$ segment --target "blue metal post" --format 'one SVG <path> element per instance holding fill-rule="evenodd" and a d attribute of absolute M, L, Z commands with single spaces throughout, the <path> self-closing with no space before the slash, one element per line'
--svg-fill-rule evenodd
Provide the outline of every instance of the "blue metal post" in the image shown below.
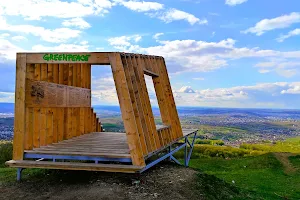
<path fill-rule="evenodd" d="M 186 168 L 188 164 L 187 163 L 187 155 L 188 157 L 187 150 L 188 147 L 187 146 L 188 141 L 188 137 L 185 137 L 185 142 L 186 146 L 185 144 L 184 158 L 184 165 Z"/>
<path fill-rule="evenodd" d="M 172 152 L 171 151 L 171 144 L 168 148 L 168 153 Z M 172 159 L 170 155 L 169 160 L 170 162 Z"/>
<path fill-rule="evenodd" d="M 187 158 L 187 164 L 188 166 L 191 156 L 193 150 L 196 137 L 197 133 L 197 131 L 194 135 L 194 137 L 191 145 L 190 148 L 189 154 Z"/>
<path fill-rule="evenodd" d="M 23 168 L 17 168 L 17 181 L 20 181 L 21 179 L 22 172 Z"/>

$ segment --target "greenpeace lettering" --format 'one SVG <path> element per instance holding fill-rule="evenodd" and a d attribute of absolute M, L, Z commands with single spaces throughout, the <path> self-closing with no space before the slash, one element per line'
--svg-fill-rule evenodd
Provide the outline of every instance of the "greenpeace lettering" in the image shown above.
<path fill-rule="evenodd" d="M 88 61 L 88 60 L 91 55 L 87 55 L 73 54 L 44 54 L 43 59 L 46 61 L 75 61 L 73 62 L 80 61 Z"/>

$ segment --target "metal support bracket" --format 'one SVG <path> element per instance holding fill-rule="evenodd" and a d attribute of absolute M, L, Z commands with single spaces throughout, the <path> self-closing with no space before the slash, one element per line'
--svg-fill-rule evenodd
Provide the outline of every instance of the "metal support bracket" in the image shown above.
<path fill-rule="evenodd" d="M 23 168 L 17 168 L 17 181 L 20 181 L 21 180 Z"/>
<path fill-rule="evenodd" d="M 155 160 L 146 165 L 140 172 L 141 173 L 145 171 L 158 163 L 168 158 L 170 161 L 174 161 L 176 163 L 180 165 L 183 165 L 172 155 L 183 148 L 185 148 L 184 151 L 184 166 L 188 167 L 188 166 L 191 156 L 193 150 L 197 132 L 195 132 L 191 134 L 184 137 L 184 143 L 176 143 L 172 144 L 174 145 L 180 145 L 178 146 L 172 150 L 172 145 L 169 146 L 168 145 L 167 152 L 167 153 Z M 188 139 L 188 137 L 191 135 L 193 135 L 193 139 L 191 143 Z M 188 149 L 188 145 L 189 147 L 189 152 Z"/>

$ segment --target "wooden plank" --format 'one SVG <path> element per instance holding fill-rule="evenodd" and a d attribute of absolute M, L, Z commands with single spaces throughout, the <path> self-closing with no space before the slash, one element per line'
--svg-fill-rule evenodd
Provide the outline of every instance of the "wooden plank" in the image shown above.
<path fill-rule="evenodd" d="M 143 115 L 145 119 L 145 122 L 146 130 L 144 133 L 147 144 L 148 150 L 148 152 L 151 152 L 155 150 L 156 148 L 153 138 L 151 135 L 152 134 L 154 130 L 152 129 L 151 122 L 152 119 L 151 119 L 149 111 L 149 107 L 147 105 L 147 100 L 145 99 L 149 98 L 148 95 L 145 81 L 143 71 L 143 67 L 141 63 L 140 56 L 132 58 L 134 60 L 133 64 L 134 62 L 133 68 L 134 66 L 134 71 L 137 82 L 140 98 L 142 106 L 141 105 L 143 113 L 140 114 Z"/>
<path fill-rule="evenodd" d="M 91 99 L 90 95 L 92 90 L 83 88 L 70 86 L 42 81 L 34 81 L 28 80 L 25 87 L 29 89 L 26 90 L 26 107 L 46 107 L 50 108 L 63 107 L 90 107 Z"/>
<path fill-rule="evenodd" d="M 87 88 L 86 81 L 86 70 L 87 64 L 81 64 L 81 71 L 80 69 L 81 73 L 81 87 L 86 88 Z"/>
<path fill-rule="evenodd" d="M 76 85 L 74 86 L 78 87 L 82 87 L 81 84 L 81 64 L 77 64 L 75 65 L 76 67 L 76 77 L 77 75 L 76 80 L 77 78 L 76 82 Z"/>
<path fill-rule="evenodd" d="M 131 98 L 132 98 L 132 103 L 136 119 L 137 129 L 138 127 L 140 141 L 144 156 L 148 154 L 148 152 L 147 144 L 144 131 L 147 131 L 146 127 L 142 124 L 145 123 L 144 117 L 142 111 L 142 106 L 140 100 L 139 92 L 137 86 L 136 80 L 133 67 L 133 63 L 131 57 L 132 56 L 125 58 L 126 65 L 124 65 L 124 68 L 127 79 L 128 78 L 127 83 L 128 81 L 128 86 Z"/>
<path fill-rule="evenodd" d="M 65 109 L 63 108 L 57 108 L 57 129 L 58 137 L 58 141 L 62 141 L 64 138 L 64 125 L 65 127 L 64 114 L 65 116 L 64 111 Z M 64 66 L 63 64 L 59 64 L 58 67 L 59 67 L 58 70 L 59 75 L 58 76 L 59 78 L 58 83 L 60 84 L 64 84 Z"/>
<path fill-rule="evenodd" d="M 40 146 L 40 108 L 33 108 L 33 124 L 34 122 L 33 131 L 33 147 L 35 148 Z M 41 78 L 41 65 L 39 64 L 35 64 L 34 79 L 34 80 L 39 81 Z"/>
<path fill-rule="evenodd" d="M 109 59 L 109 52 L 94 52 L 96 53 L 88 52 L 80 52 L 76 53 L 64 52 L 55 52 L 51 53 L 47 52 L 49 53 L 28 53 L 27 56 L 27 63 L 34 63 L 38 64 L 45 63 L 54 63 L 58 64 L 67 63 L 87 63 L 101 65 L 108 65 L 110 64 Z M 79 61 L 78 59 L 76 62 L 77 55 L 83 56 L 84 55 L 90 55 L 86 61 L 87 57 L 83 57 L 83 59 Z M 75 55 L 73 56 L 67 56 L 67 58 L 64 57 L 63 54 L 66 55 Z M 51 59 L 50 54 L 53 54 L 52 58 Z M 76 54 L 76 59 L 75 57 Z"/>
<path fill-rule="evenodd" d="M 57 142 L 59 141 L 58 130 L 59 129 L 58 124 L 58 120 L 59 118 L 58 113 L 59 111 L 57 110 L 61 108 L 52 108 L 53 116 L 53 142 Z M 56 64 L 51 65 L 53 66 L 53 83 L 59 84 L 59 66 L 60 65 Z"/>
<path fill-rule="evenodd" d="M 127 140 L 129 147 L 130 152 L 132 161 L 133 164 L 139 166 L 145 166 L 145 161 L 143 157 L 143 153 L 140 145 L 138 139 L 138 132 L 137 127 L 135 121 L 133 109 L 131 103 L 130 95 L 128 89 L 127 83 L 126 82 L 126 78 L 122 62 L 121 57 L 119 53 L 115 53 L 109 55 L 110 62 L 113 74 L 115 84 L 121 109 L 122 117 L 124 123 L 125 131 L 126 129 Z"/>
<path fill-rule="evenodd" d="M 67 108 L 67 139 L 68 139 L 72 138 L 73 134 L 72 129 L 72 125 L 73 113 L 73 109 L 71 108 Z"/>
<path fill-rule="evenodd" d="M 40 146 L 40 108 L 33 108 L 33 125 L 34 123 L 33 130 L 33 147 L 36 148 Z"/>
<path fill-rule="evenodd" d="M 47 135 L 46 136 L 47 132 L 46 133 L 47 125 L 47 118 L 46 113 L 47 113 L 45 108 L 41 108 L 40 111 L 40 121 L 38 122 L 40 122 L 39 126 L 40 124 L 39 130 L 40 128 L 40 146 L 45 146 L 47 143 L 46 139 Z"/>
<path fill-rule="evenodd" d="M 129 158 L 132 156 L 129 154 L 124 154 L 106 153 L 97 153 L 79 152 L 69 152 L 51 151 L 39 151 L 27 150 L 23 152 L 29 153 L 40 154 L 45 154 L 62 155 L 79 156 L 95 156 L 111 158 Z"/>
<path fill-rule="evenodd" d="M 100 131 L 99 128 L 99 118 L 96 117 L 96 131 L 99 132 Z"/>
<path fill-rule="evenodd" d="M 166 96 L 165 85 L 163 79 L 165 77 L 161 76 L 157 76 L 159 77 L 154 77 L 152 78 L 158 102 L 162 120 L 163 124 L 168 126 L 172 124 L 172 115 L 170 115 L 169 110 L 170 109 L 169 106 L 168 100 Z M 157 63 L 155 58 L 150 60 L 151 61 L 153 66 L 153 70 L 157 73 L 160 74 L 162 69 L 161 70 Z M 173 138 L 176 138 L 175 134 Z"/>
<path fill-rule="evenodd" d="M 168 87 L 167 77 L 165 75 L 163 70 L 164 66 L 162 66 L 161 60 L 155 60 L 156 69 L 160 75 L 159 77 L 153 78 L 153 81 L 158 99 L 159 107 L 160 107 L 160 111 L 163 123 L 167 125 L 171 125 L 171 131 L 172 139 L 176 139 L 177 137 L 177 132 L 178 130 L 176 126 L 175 120 L 172 116 L 174 115 L 173 109 L 172 109 L 169 96 L 171 91 L 170 92 L 170 87 Z"/>
<path fill-rule="evenodd" d="M 46 129 L 46 144 L 52 144 L 53 142 L 53 113 L 51 108 L 49 109 L 47 109 L 46 112 L 47 112 L 46 115 L 47 120 L 46 124 L 47 122 Z"/>
<path fill-rule="evenodd" d="M 89 63 L 87 66 L 87 88 L 90 89 L 91 89 L 91 66 Z"/>
<path fill-rule="evenodd" d="M 77 83 L 78 85 L 77 80 L 77 64 L 73 64 L 73 71 L 72 75 L 73 81 L 73 86 L 77 87 Z"/>
<path fill-rule="evenodd" d="M 144 69 L 144 74 L 148 75 L 152 77 L 157 77 L 160 75 L 152 71 L 150 71 L 146 69 Z"/>
<path fill-rule="evenodd" d="M 152 60 L 153 56 L 147 56 L 145 59 L 149 66 L 149 69 L 154 72 L 156 72 L 155 69 L 155 65 L 151 62 L 151 58 Z M 156 143 L 157 149 L 161 147 L 160 141 L 158 135 L 159 134 L 154 134 L 154 138 Z M 156 131 L 155 121 L 153 124 L 152 122 L 152 127 L 153 125 L 154 123 L 154 126 Z M 154 116 L 152 113 L 153 120 L 154 122 Z M 152 107 L 151 104 L 149 105 Z M 151 112 L 152 110 L 152 109 L 151 107 Z M 149 97 L 148 98 L 150 101 Z M 153 77 L 152 78 L 153 80 Z"/>
<path fill-rule="evenodd" d="M 71 120 L 72 118 L 72 137 L 76 137 L 77 135 L 77 119 L 76 112 L 76 108 L 71 108 L 72 112 L 71 114 L 72 116 Z"/>
<path fill-rule="evenodd" d="M 25 134 L 24 149 L 28 150 L 33 148 L 33 109 L 31 108 L 26 107 L 25 113 L 26 113 L 26 122 Z M 27 64 L 26 69 L 26 78 L 32 80 L 34 79 L 35 64 Z M 26 96 L 25 97 L 26 99 Z"/>
<path fill-rule="evenodd" d="M 45 108 L 41 108 L 40 112 L 40 146 L 43 146 L 47 144 L 47 109 Z M 41 81 L 47 81 L 47 64 L 41 64 Z M 27 95 L 28 99 L 31 95 Z M 31 88 L 33 87 L 29 86 L 27 87 L 33 89 Z"/>
<path fill-rule="evenodd" d="M 80 121 L 80 135 L 83 135 L 85 132 L 85 121 L 84 108 L 80 108 L 80 117 L 79 115 L 80 119 L 79 123 Z"/>
<path fill-rule="evenodd" d="M 5 163 L 11 167 L 34 168 L 56 169 L 67 170 L 75 170 L 96 171 L 114 172 L 131 173 L 135 173 L 141 170 L 142 168 L 131 165 L 127 165 L 107 164 L 83 163 L 67 162 L 62 162 L 36 161 L 21 161 L 23 162 L 11 160 Z"/>
<path fill-rule="evenodd" d="M 153 113 L 150 101 L 146 83 L 143 71 L 143 67 L 144 65 L 148 65 L 149 67 L 149 64 L 145 58 L 145 57 L 138 59 L 139 65 L 140 67 L 141 65 L 140 72 L 141 81 L 144 93 L 145 106 L 147 107 L 149 119 L 149 126 L 151 127 L 151 131 L 150 135 L 152 139 L 153 139 L 156 145 L 156 149 L 160 148 L 160 144 L 158 136 L 156 129 L 155 124 Z"/>
<path fill-rule="evenodd" d="M 159 68 L 162 69 L 162 73 L 159 75 L 161 75 L 165 78 L 163 78 L 165 81 L 166 95 L 171 108 L 168 113 L 172 116 L 172 120 L 174 120 L 174 125 L 172 125 L 172 130 L 174 130 L 177 138 L 181 137 L 183 135 L 181 126 L 176 107 L 174 98 L 171 87 L 170 82 L 168 75 L 167 70 L 164 59 L 163 58 L 159 58 L 158 63 L 160 63 Z"/>
<path fill-rule="evenodd" d="M 93 132 L 97 132 L 96 131 L 97 126 L 96 125 L 97 119 L 95 111 L 93 114 Z"/>

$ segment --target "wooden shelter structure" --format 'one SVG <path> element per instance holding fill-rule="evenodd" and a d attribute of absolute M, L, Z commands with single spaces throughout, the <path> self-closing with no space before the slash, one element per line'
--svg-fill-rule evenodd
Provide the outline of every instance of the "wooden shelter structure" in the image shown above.
<path fill-rule="evenodd" d="M 191 155 L 197 130 L 182 130 L 175 104 L 165 62 L 163 57 L 137 54 L 114 52 L 91 52 L 73 53 L 67 52 L 65 53 L 17 53 L 16 68 L 15 115 L 13 150 L 13 160 L 5 162 L 9 166 L 18 168 L 17 177 L 20 181 L 22 168 L 39 168 L 98 171 L 125 172 L 131 173 L 142 172 L 159 162 L 167 158 L 179 163 L 172 154 L 185 147 L 185 165 L 187 166 Z M 112 72 L 120 106 L 125 129 L 125 133 L 104 132 L 99 119 L 91 106 L 91 65 L 111 65 Z M 151 76 L 153 81 L 163 124 L 162 126 L 156 126 L 149 99 L 144 74 Z M 188 136 L 193 136 L 193 143 L 188 140 Z M 87 162 L 73 162 L 75 160 Z"/>

